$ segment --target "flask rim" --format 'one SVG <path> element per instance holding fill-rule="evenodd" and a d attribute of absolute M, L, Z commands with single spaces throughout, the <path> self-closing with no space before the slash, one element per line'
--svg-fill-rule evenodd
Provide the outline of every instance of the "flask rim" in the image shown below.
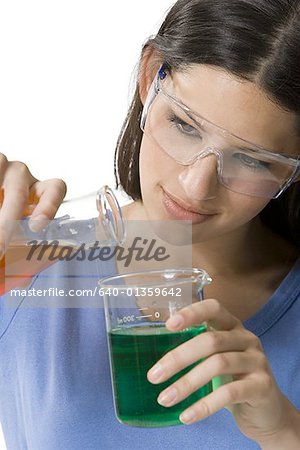
<path fill-rule="evenodd" d="M 115 242 L 119 245 L 123 243 L 125 239 L 125 226 L 123 217 L 121 209 L 116 197 L 112 189 L 108 186 L 104 185 L 97 191 L 96 204 L 102 224 L 108 235 L 112 237 Z"/>

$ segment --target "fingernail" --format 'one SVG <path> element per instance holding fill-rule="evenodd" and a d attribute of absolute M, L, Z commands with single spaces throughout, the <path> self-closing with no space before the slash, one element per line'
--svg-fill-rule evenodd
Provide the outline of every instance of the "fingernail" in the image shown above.
<path fill-rule="evenodd" d="M 168 325 L 170 325 L 175 328 L 178 328 L 182 326 L 184 322 L 184 321 L 181 315 L 175 314 L 175 315 L 169 318 L 167 322 L 168 322 Z"/>
<path fill-rule="evenodd" d="M 190 410 L 187 410 L 181 414 L 179 418 L 181 422 L 186 423 L 186 424 L 191 422 L 195 419 L 196 415 L 194 411 Z"/>
<path fill-rule="evenodd" d="M 176 388 L 172 387 L 173 388 L 168 389 L 164 392 L 160 394 L 157 400 L 159 404 L 160 404 L 163 406 L 171 405 L 177 397 L 177 395 L 178 393 Z"/>
<path fill-rule="evenodd" d="M 158 364 L 154 366 L 153 367 L 148 373 L 148 378 L 153 381 L 157 381 L 163 374 L 163 369 L 161 365 L 159 364 Z"/>

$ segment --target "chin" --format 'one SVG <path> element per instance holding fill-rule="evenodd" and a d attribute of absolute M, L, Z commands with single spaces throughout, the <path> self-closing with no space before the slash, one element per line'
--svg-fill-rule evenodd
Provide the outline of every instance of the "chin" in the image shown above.
<path fill-rule="evenodd" d="M 193 241 L 193 227 L 191 222 L 190 222 L 168 218 L 166 214 L 164 213 L 163 206 L 159 199 L 157 199 L 157 206 L 154 208 L 153 203 L 147 207 L 147 202 L 143 202 L 143 203 L 149 224 L 156 237 L 169 244 L 176 246 L 182 246 L 191 245 Z"/>
<path fill-rule="evenodd" d="M 174 220 L 155 220 L 151 222 L 152 228 L 157 236 L 161 239 L 169 244 L 176 246 L 184 246 L 191 245 L 193 241 L 192 232 L 192 224 L 183 224 L 182 222 Z"/>

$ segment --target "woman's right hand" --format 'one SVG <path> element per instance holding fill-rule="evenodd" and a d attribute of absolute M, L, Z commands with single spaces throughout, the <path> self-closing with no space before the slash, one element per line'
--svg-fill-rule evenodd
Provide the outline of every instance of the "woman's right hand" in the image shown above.
<path fill-rule="evenodd" d="M 40 181 L 32 175 L 27 165 L 19 161 L 9 161 L 4 154 L 0 153 L 0 199 L 1 203 L 0 214 L 0 257 L 6 250 L 11 238 L 11 227 L 7 227 L 7 221 L 20 220 L 25 216 L 31 215 L 29 224 L 33 231 L 37 231 L 42 227 L 45 220 L 53 219 L 62 201 L 66 194 L 67 188 L 65 182 L 61 179 L 51 179 Z"/>

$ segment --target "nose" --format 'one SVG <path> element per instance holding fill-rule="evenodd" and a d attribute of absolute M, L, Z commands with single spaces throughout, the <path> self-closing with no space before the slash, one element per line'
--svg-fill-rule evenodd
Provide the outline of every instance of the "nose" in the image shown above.
<path fill-rule="evenodd" d="M 217 165 L 218 163 L 216 154 L 209 154 L 204 157 L 199 157 L 195 162 L 195 163 L 189 166 L 185 166 L 179 175 L 179 181 L 183 188 L 188 198 L 200 201 L 213 199 L 216 198 L 219 183 L 218 182 Z"/>

